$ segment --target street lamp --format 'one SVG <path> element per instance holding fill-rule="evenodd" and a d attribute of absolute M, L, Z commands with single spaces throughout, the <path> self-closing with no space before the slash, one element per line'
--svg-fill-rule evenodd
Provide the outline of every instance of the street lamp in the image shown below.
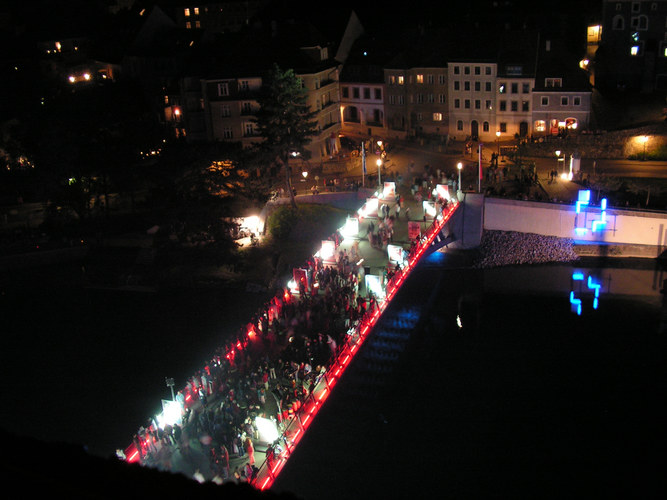
<path fill-rule="evenodd" d="M 171 389 L 172 401 L 176 400 L 175 399 L 174 390 L 174 379 L 172 378 L 165 377 L 165 382 L 167 386 Z"/>
<path fill-rule="evenodd" d="M 643 144 L 643 156 L 642 160 L 645 161 L 646 159 L 646 155 L 647 145 L 649 138 L 648 136 L 642 136 L 640 140 Z"/>
<path fill-rule="evenodd" d="M 378 186 L 381 186 L 381 169 L 382 163 L 383 163 L 381 158 L 377 158 L 376 162 L 378 169 Z"/>
<path fill-rule="evenodd" d="M 496 130 L 497 144 L 497 152 L 498 158 L 500 155 L 499 144 L 499 140 L 501 133 L 499 130 L 497 132 Z"/>
<path fill-rule="evenodd" d="M 460 194 L 461 190 L 461 174 L 463 166 L 461 162 L 460 161 L 457 165 L 458 173 L 458 191 Z"/>

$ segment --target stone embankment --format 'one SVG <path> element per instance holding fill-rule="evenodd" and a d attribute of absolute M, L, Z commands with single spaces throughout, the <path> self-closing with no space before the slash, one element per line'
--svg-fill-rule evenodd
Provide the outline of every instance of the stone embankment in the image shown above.
<path fill-rule="evenodd" d="M 472 267 L 479 268 L 488 268 L 508 265 L 539 264 L 553 262 L 570 262 L 578 260 L 579 256 L 574 249 L 574 241 L 571 239 L 527 233 L 504 231 L 484 231 L 479 248 L 479 255 Z"/>

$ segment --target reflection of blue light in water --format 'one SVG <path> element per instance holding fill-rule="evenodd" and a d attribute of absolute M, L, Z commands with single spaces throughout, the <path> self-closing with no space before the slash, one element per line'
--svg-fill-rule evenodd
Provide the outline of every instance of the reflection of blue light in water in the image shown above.
<path fill-rule="evenodd" d="M 602 284 L 594 281 L 593 277 L 589 275 L 586 281 L 587 288 L 590 290 L 594 290 L 593 309 L 597 309 L 599 304 L 599 297 Z M 575 293 L 572 289 L 570 292 L 570 301 L 573 311 L 576 311 L 578 315 L 581 315 L 582 309 L 582 302 L 580 298 L 575 298 Z M 584 273 L 576 270 L 572 275 L 572 281 L 584 281 Z M 579 290 L 581 292 L 581 285 Z"/>
<path fill-rule="evenodd" d="M 578 315 L 581 315 L 582 309 L 581 303 L 581 299 L 578 299 L 574 297 L 574 291 L 570 291 L 570 302 L 572 306 L 576 306 L 576 311 Z"/>

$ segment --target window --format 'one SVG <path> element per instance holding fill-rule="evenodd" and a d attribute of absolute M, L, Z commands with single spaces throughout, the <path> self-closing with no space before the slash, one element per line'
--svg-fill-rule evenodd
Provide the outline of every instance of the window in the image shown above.
<path fill-rule="evenodd" d="M 364 99 L 370 99 L 371 97 L 371 93 L 370 88 L 364 88 Z"/>
<path fill-rule="evenodd" d="M 444 94 L 438 94 L 438 101 L 440 104 L 444 104 L 446 102 Z"/>
<path fill-rule="evenodd" d="M 470 73 L 470 68 L 469 66 L 465 66 L 464 69 L 464 74 L 469 75 Z"/>
<path fill-rule="evenodd" d="M 492 83 L 488 81 L 486 82 L 485 83 L 485 91 L 487 92 L 491 92 L 492 90 Z"/>
<path fill-rule="evenodd" d="M 417 113 L 417 121 L 423 121 L 423 117 L 422 113 Z"/>
<path fill-rule="evenodd" d="M 529 83 L 522 83 L 522 93 L 524 93 L 525 94 L 530 92 L 530 87 Z"/>
<path fill-rule="evenodd" d="M 474 70 L 474 74 L 476 75 L 480 75 L 481 73 L 481 68 L 479 66 L 475 66 Z"/>
<path fill-rule="evenodd" d="M 191 27 L 191 22 L 187 21 L 185 25 L 186 25 L 186 29 L 191 29 L 192 25 Z"/>
<path fill-rule="evenodd" d="M 389 83 L 390 85 L 394 85 L 396 82 L 396 76 L 394 75 L 390 75 L 389 78 Z"/>
<path fill-rule="evenodd" d="M 433 103 L 434 101 L 434 94 L 430 93 L 427 96 L 427 102 L 429 103 Z"/>
<path fill-rule="evenodd" d="M 458 109 L 459 107 L 460 109 L 460 99 L 455 99 L 454 102 L 454 107 Z"/>
<path fill-rule="evenodd" d="M 423 74 L 417 74 L 416 77 L 416 83 L 422 84 L 424 83 L 424 79 Z"/>
<path fill-rule="evenodd" d="M 377 100 L 381 100 L 382 98 L 382 89 L 378 88 L 375 88 L 374 91 L 375 99 Z"/>
<path fill-rule="evenodd" d="M 487 75 L 491 75 L 492 73 L 492 68 L 490 66 L 486 66 L 485 69 L 485 74 Z"/>
<path fill-rule="evenodd" d="M 404 85 L 405 81 L 404 83 L 404 76 L 400 75 L 399 77 L 398 75 L 398 84 L 400 85 Z"/>
<path fill-rule="evenodd" d="M 427 83 L 430 84 L 434 84 L 434 75 L 430 74 L 428 75 L 427 76 Z"/>
<path fill-rule="evenodd" d="M 460 82 L 458 81 L 454 81 L 454 89 L 455 91 L 459 91 L 460 89 Z"/>
<path fill-rule="evenodd" d="M 353 98 L 355 99 L 359 99 L 360 95 L 360 92 L 358 87 L 353 87 L 352 90 L 353 94 Z"/>
<path fill-rule="evenodd" d="M 231 116 L 230 107 L 229 105 L 223 105 L 221 108 L 221 116 L 224 117 L 229 117 Z"/>
<path fill-rule="evenodd" d="M 529 102 L 527 101 L 522 101 L 522 112 L 528 112 L 529 110 Z"/>
<path fill-rule="evenodd" d="M 574 96 L 573 99 L 573 105 L 576 106 L 580 106 L 581 104 L 581 97 L 577 96 Z"/>
<path fill-rule="evenodd" d="M 486 100 L 485 103 L 485 108 L 486 110 L 490 110 L 492 109 L 492 105 L 491 100 Z"/>
<path fill-rule="evenodd" d="M 250 91 L 249 90 L 249 83 L 247 80 L 244 80 L 240 81 L 240 90 L 244 92 Z"/>
<path fill-rule="evenodd" d="M 474 90 L 477 92 L 481 91 L 481 82 L 477 81 L 475 82 L 474 83 Z"/>
<path fill-rule="evenodd" d="M 486 122 L 483 122 L 483 131 L 485 132 L 489 132 L 490 126 L 488 121 L 484 121 Z"/>
<path fill-rule="evenodd" d="M 454 74 L 458 75 L 459 73 L 460 75 L 460 67 L 458 66 L 454 66 Z"/>
<path fill-rule="evenodd" d="M 623 16 L 619 15 L 617 15 L 613 18 L 612 23 L 612 29 L 615 30 L 624 30 L 624 20 Z"/>
<path fill-rule="evenodd" d="M 405 104 L 404 100 L 404 96 L 403 95 L 399 95 L 398 98 L 398 105 L 403 105 Z"/>
<path fill-rule="evenodd" d="M 443 117 L 442 113 L 435 112 L 437 113 L 433 113 L 433 121 L 442 121 Z"/>
<path fill-rule="evenodd" d="M 438 82 L 440 85 L 444 85 L 446 79 L 444 74 L 442 74 L 438 76 Z"/>
<path fill-rule="evenodd" d="M 643 30 L 647 30 L 648 28 L 648 17 L 645 15 L 641 15 L 639 16 L 634 16 L 631 18 L 631 22 L 630 24 L 633 29 Z"/>
<path fill-rule="evenodd" d="M 470 109 L 471 103 L 470 99 L 465 99 L 464 104 L 465 109 Z"/>
<path fill-rule="evenodd" d="M 534 130 L 537 132 L 545 132 L 546 130 L 546 122 L 543 120 L 536 120 L 534 124 Z"/>
<path fill-rule="evenodd" d="M 223 130 L 223 137 L 226 139 L 232 139 L 233 137 L 233 131 L 231 127 L 225 127 Z"/>
<path fill-rule="evenodd" d="M 549 104 L 549 97 L 543 96 L 541 99 L 541 105 L 544 106 L 548 106 Z"/>
<path fill-rule="evenodd" d="M 506 83 L 502 82 L 499 83 L 498 91 L 501 95 L 502 94 L 506 93 Z"/>
<path fill-rule="evenodd" d="M 475 109 L 481 109 L 481 100 L 475 100 Z"/>
<path fill-rule="evenodd" d="M 418 104 L 422 104 L 424 102 L 423 95 L 424 94 L 419 93 L 417 94 L 416 95 L 416 101 Z"/>
<path fill-rule="evenodd" d="M 201 24 L 199 20 L 196 20 L 195 23 L 195 28 L 199 29 L 201 28 Z"/>
<path fill-rule="evenodd" d="M 389 99 L 389 103 L 392 105 L 394 105 L 396 104 L 396 100 L 394 95 L 390 95 Z"/>
<path fill-rule="evenodd" d="M 546 78 L 545 81 L 545 87 L 550 88 L 560 88 L 562 85 L 562 79 L 560 78 Z"/>
<path fill-rule="evenodd" d="M 199 9 L 198 7 L 194 7 L 194 15 L 199 15 Z"/>
<path fill-rule="evenodd" d="M 229 95 L 229 87 L 227 82 L 222 82 L 217 84 L 217 95 L 220 97 Z"/>
<path fill-rule="evenodd" d="M 470 83 L 469 81 L 465 81 L 464 84 L 464 90 L 466 91 L 470 91 Z"/>
<path fill-rule="evenodd" d="M 242 111 L 244 114 L 248 114 L 252 113 L 252 106 L 250 102 L 243 102 L 242 105 Z"/>
<path fill-rule="evenodd" d="M 643 56 L 643 41 L 640 41 L 631 46 L 630 51 L 630 55 L 633 56 Z"/>
<path fill-rule="evenodd" d="M 561 96 L 561 106 L 568 106 L 569 102 L 569 98 L 566 96 Z"/>
<path fill-rule="evenodd" d="M 501 133 L 506 133 L 507 131 L 507 123 L 503 122 L 501 122 L 499 128 Z"/>
<path fill-rule="evenodd" d="M 349 96 L 349 88 L 347 87 L 341 87 L 342 97 L 344 98 L 348 98 Z"/>
<path fill-rule="evenodd" d="M 513 101 L 515 100 L 511 101 L 511 111 L 513 112 L 517 112 L 518 110 L 518 101 Z"/>
<path fill-rule="evenodd" d="M 247 136 L 253 136 L 254 134 L 254 128 L 252 123 L 245 123 L 244 126 L 244 135 Z"/>
<path fill-rule="evenodd" d="M 511 85 L 511 93 L 514 94 L 518 93 L 518 83 L 514 82 Z"/>
<path fill-rule="evenodd" d="M 507 110 L 506 101 L 503 100 L 499 102 L 499 111 L 504 112 Z"/>
<path fill-rule="evenodd" d="M 462 120 L 458 120 L 457 123 L 457 129 L 458 131 L 462 131 L 463 129 L 463 122 Z"/>
<path fill-rule="evenodd" d="M 184 11 L 184 15 L 185 17 L 189 17 L 191 14 L 190 15 L 190 10 L 189 8 L 185 8 Z"/>
<path fill-rule="evenodd" d="M 640 2 L 632 2 L 631 11 L 634 13 L 636 13 L 640 11 Z"/>

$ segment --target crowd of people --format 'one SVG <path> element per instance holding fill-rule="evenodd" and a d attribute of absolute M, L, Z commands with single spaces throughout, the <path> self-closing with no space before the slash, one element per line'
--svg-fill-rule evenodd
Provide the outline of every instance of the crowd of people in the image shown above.
<path fill-rule="evenodd" d="M 484 231 L 479 249 L 479 257 L 473 265 L 478 268 L 489 268 L 507 265 L 534 264 L 553 262 L 570 262 L 578 260 L 579 256 L 574 249 L 574 243 L 572 239 L 526 233 L 507 231 Z"/>
<path fill-rule="evenodd" d="M 236 337 L 215 352 L 214 356 L 174 396 L 183 409 L 181 424 L 167 425 L 161 429 L 153 419 L 140 428 L 134 437 L 134 445 L 139 452 L 141 464 L 171 471 L 176 453 L 179 461 L 190 462 L 195 470 L 193 477 L 198 480 L 251 482 L 258 472 L 259 464 L 255 458 L 254 447 L 259 437 L 255 419 L 259 416 L 271 419 L 282 429 L 313 389 L 336 355 L 338 346 L 343 345 L 351 328 L 359 323 L 378 303 L 372 295 L 361 293 L 359 284 L 363 268 L 352 262 L 340 251 L 336 261 L 327 265 L 319 257 L 313 257 L 304 264 L 307 280 L 298 286 L 299 293 L 283 288 L 255 314 L 249 323 L 241 327 Z M 201 454 L 206 457 L 207 467 L 201 468 Z M 274 452 L 270 445 L 266 455 Z"/>

